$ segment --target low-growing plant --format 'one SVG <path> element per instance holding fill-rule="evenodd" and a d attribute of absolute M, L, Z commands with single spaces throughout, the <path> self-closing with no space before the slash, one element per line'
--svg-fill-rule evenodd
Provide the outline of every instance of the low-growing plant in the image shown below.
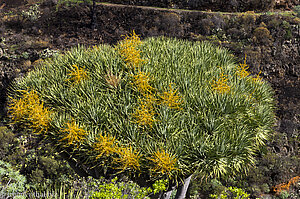
<path fill-rule="evenodd" d="M 26 178 L 22 175 L 18 171 L 14 170 L 10 164 L 2 161 L 1 159 L 0 161 L 0 193 L 1 197 L 5 197 L 5 198 L 13 196 L 13 198 L 18 199 L 25 199 L 25 196 L 21 194 L 26 191 L 26 185 L 25 187 L 26 182 Z"/>
<path fill-rule="evenodd" d="M 59 53 L 59 51 L 57 50 L 47 48 L 45 49 L 40 53 L 40 57 L 44 59 L 49 58 L 53 56 L 57 56 Z"/>
<path fill-rule="evenodd" d="M 146 199 L 150 197 L 146 197 L 152 192 L 152 188 L 141 188 L 136 184 L 132 182 L 124 183 L 126 182 L 117 182 L 117 178 L 114 178 L 110 183 L 106 183 L 104 184 L 99 186 L 99 191 L 93 192 L 91 196 L 88 198 L 93 199 L 109 199 L 113 198 L 118 199 L 129 199 L 133 198 L 138 199 Z"/>
<path fill-rule="evenodd" d="M 296 12 L 297 17 L 299 17 L 300 19 L 300 5 L 296 6 L 295 6 L 293 10 Z"/>
<path fill-rule="evenodd" d="M 250 195 L 246 193 L 243 189 L 235 187 L 227 187 L 229 188 L 225 188 L 225 189 L 220 195 L 212 194 L 210 196 L 211 198 L 220 199 L 248 199 Z"/>
<path fill-rule="evenodd" d="M 23 18 L 32 22 L 37 20 L 37 19 L 41 17 L 41 14 L 40 9 L 38 4 L 35 4 L 31 6 L 30 7 L 28 11 L 23 10 L 21 13 L 21 15 Z"/>
<path fill-rule="evenodd" d="M 246 172 L 255 162 L 254 155 L 266 141 L 274 123 L 274 108 L 273 91 L 265 81 L 246 72 L 247 68 L 246 63 L 238 65 L 228 51 L 215 47 L 208 43 L 192 42 L 166 38 L 150 38 L 142 42 L 134 33 L 128 36 L 115 47 L 104 45 L 92 48 L 77 47 L 66 53 L 44 62 L 26 77 L 14 84 L 11 94 L 10 112 L 14 124 L 21 124 L 34 135 L 50 141 L 69 163 L 72 168 L 81 176 L 106 177 L 125 175 L 143 186 L 151 186 L 156 180 L 168 180 L 168 187 L 179 184 L 196 171 L 204 178 L 214 178 Z M 112 77 L 106 74 L 114 74 L 118 79 L 117 86 L 112 86 Z"/>

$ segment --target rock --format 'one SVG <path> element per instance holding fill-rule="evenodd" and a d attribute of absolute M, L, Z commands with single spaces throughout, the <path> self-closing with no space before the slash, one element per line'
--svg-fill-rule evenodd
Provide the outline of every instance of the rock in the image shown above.
<path fill-rule="evenodd" d="M 14 7 L 18 6 L 23 5 L 25 4 L 24 0 L 4 0 L 4 3 L 9 7 Z"/>
<path fill-rule="evenodd" d="M 59 0 L 44 0 L 43 3 L 43 5 L 48 6 L 53 6 L 57 5 L 58 1 Z"/>

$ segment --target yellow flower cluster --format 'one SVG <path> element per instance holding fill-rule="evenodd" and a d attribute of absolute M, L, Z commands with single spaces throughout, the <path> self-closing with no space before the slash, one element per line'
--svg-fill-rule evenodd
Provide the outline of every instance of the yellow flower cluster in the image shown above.
<path fill-rule="evenodd" d="M 148 127 L 152 128 L 154 122 L 156 121 L 155 116 L 156 112 L 155 114 L 154 106 L 155 100 L 153 96 L 149 95 L 147 97 L 140 99 L 139 107 L 138 107 L 133 115 L 133 116 L 135 119 L 135 121 L 133 121 L 141 126 Z"/>
<path fill-rule="evenodd" d="M 154 106 L 155 106 L 157 100 L 152 92 L 153 91 L 155 90 L 150 84 L 151 79 L 148 74 L 140 71 L 137 75 L 133 75 L 133 84 L 136 88 L 138 92 L 142 94 L 143 96 L 139 101 L 139 105 L 135 112 L 132 116 L 136 119 L 133 121 L 141 126 L 148 127 L 152 128 L 154 122 L 156 121 L 155 116 L 155 110 Z"/>
<path fill-rule="evenodd" d="M 34 91 L 23 91 L 24 93 L 21 99 L 12 99 L 12 102 L 10 107 L 12 120 L 16 123 L 21 121 L 24 119 L 29 122 L 35 133 L 40 133 L 43 131 L 47 131 L 51 119 L 50 117 L 51 113 L 47 107 L 44 107 L 44 103 L 40 100 L 38 94 Z"/>
<path fill-rule="evenodd" d="M 113 162 L 121 166 L 117 169 L 121 169 L 124 170 L 129 169 L 138 170 L 140 166 L 140 157 L 139 153 L 135 150 L 134 150 L 132 146 L 124 147 L 125 146 L 120 146 L 117 141 L 114 137 L 108 134 L 103 134 L 105 135 L 100 135 L 96 140 L 96 141 L 93 145 L 93 150 L 98 153 L 96 159 L 102 158 L 102 157 L 106 158 L 110 156 L 114 157 L 113 158 Z"/>
<path fill-rule="evenodd" d="M 65 137 L 61 139 L 61 141 L 66 140 L 68 145 L 75 145 L 80 144 L 81 141 L 85 140 L 86 132 L 84 129 L 80 128 L 78 124 L 75 123 L 75 121 L 73 121 L 69 123 L 66 123 L 66 127 L 61 131 L 62 133 L 66 132 L 67 134 L 64 135 Z"/>
<path fill-rule="evenodd" d="M 155 165 L 153 169 L 150 170 L 153 172 L 159 172 L 163 174 L 163 175 L 166 174 L 170 177 L 171 172 L 175 170 L 177 170 L 176 165 L 177 160 L 175 156 L 168 153 L 164 150 L 159 150 L 155 152 L 149 160 L 151 160 L 154 165 Z"/>
<path fill-rule="evenodd" d="M 142 43 L 140 40 L 140 39 L 133 30 L 133 33 L 125 36 L 124 40 L 119 43 L 118 48 L 119 53 L 122 57 L 128 67 L 132 69 L 138 68 L 143 64 L 144 60 L 142 58 L 141 60 L 140 50 L 137 49 L 138 46 Z"/>
<path fill-rule="evenodd" d="M 70 73 L 69 74 L 70 78 L 66 80 L 68 81 L 74 83 L 72 84 L 77 84 L 86 79 L 87 79 L 88 76 L 86 72 L 83 68 L 80 68 L 76 65 L 72 65 L 72 69 Z"/>
<path fill-rule="evenodd" d="M 229 92 L 231 88 L 229 84 L 228 85 L 228 80 L 227 75 L 224 75 L 224 72 L 222 72 L 220 78 L 216 80 L 218 81 L 213 80 L 213 82 L 211 84 L 213 90 L 217 91 L 217 92 L 222 94 L 227 93 Z"/>
<path fill-rule="evenodd" d="M 150 84 L 151 78 L 148 74 L 140 71 L 138 74 L 134 75 L 133 74 L 133 79 L 134 83 L 133 83 L 137 90 L 138 91 L 142 94 L 145 95 L 143 94 L 151 93 L 154 89 Z"/>
<path fill-rule="evenodd" d="M 115 153 L 117 150 L 116 146 L 115 137 L 113 137 L 109 135 L 100 135 L 96 140 L 96 142 L 94 144 L 94 151 L 98 152 L 100 154 L 95 158 L 97 159 L 103 157 L 103 155 L 107 157 L 108 156 Z"/>
<path fill-rule="evenodd" d="M 255 82 L 258 82 L 262 80 L 262 77 L 258 76 L 261 74 L 261 70 L 256 76 L 251 79 Z"/>
<path fill-rule="evenodd" d="M 236 74 L 241 78 L 245 78 L 250 75 L 250 72 L 246 70 L 250 69 L 249 68 L 247 64 L 246 63 L 246 58 L 247 56 L 245 55 L 244 63 L 242 65 L 241 62 L 237 68 Z"/>
<path fill-rule="evenodd" d="M 159 95 L 161 103 L 157 101 L 159 100 L 155 98 L 155 93 L 151 92 L 156 90 L 149 84 L 149 83 L 151 79 L 148 74 L 141 72 L 140 72 L 136 75 L 134 75 L 134 82 L 133 84 L 136 88 L 143 96 L 144 97 L 138 101 L 140 102 L 139 107 L 138 107 L 133 115 L 135 119 L 135 122 L 142 126 L 147 126 L 151 128 L 152 128 L 154 122 L 156 121 L 155 116 L 155 104 L 163 104 L 167 106 L 172 109 L 180 109 L 179 105 L 182 104 L 182 99 L 180 95 L 178 94 L 178 90 L 173 88 L 171 83 L 169 86 L 169 90 L 164 92 L 162 93 L 164 94 Z"/>
<path fill-rule="evenodd" d="M 115 162 L 121 164 L 120 169 L 124 170 L 129 168 L 130 169 L 139 170 L 140 165 L 139 160 L 140 160 L 140 156 L 139 152 L 138 152 L 131 147 L 133 146 L 128 146 L 130 147 L 119 147 L 117 152 L 119 156 L 119 157 L 114 159 Z"/>
<path fill-rule="evenodd" d="M 182 99 L 180 95 L 178 93 L 178 89 L 174 89 L 172 88 L 172 84 L 169 85 L 169 90 L 165 92 L 162 93 L 164 94 L 160 96 L 162 100 L 161 104 L 162 104 L 166 105 L 172 109 L 180 109 L 179 105 L 182 104 Z"/>

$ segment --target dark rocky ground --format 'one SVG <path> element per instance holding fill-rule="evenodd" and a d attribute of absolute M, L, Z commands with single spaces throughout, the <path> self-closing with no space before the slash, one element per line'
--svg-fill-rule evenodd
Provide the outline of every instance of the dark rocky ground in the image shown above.
<path fill-rule="evenodd" d="M 1 125 L 7 125 L 7 94 L 10 83 L 16 78 L 24 76 L 41 59 L 50 56 L 57 51 L 61 52 L 79 44 L 88 45 L 95 45 L 101 43 L 114 44 L 123 37 L 120 36 L 134 30 L 143 38 L 162 35 L 192 40 L 208 40 L 216 44 L 230 49 L 240 63 L 247 54 L 247 62 L 252 72 L 257 75 L 261 70 L 261 76 L 273 86 L 278 109 L 276 113 L 278 120 L 264 153 L 258 155 L 258 161 L 257 168 L 252 170 L 247 178 L 247 182 L 254 195 L 267 198 L 272 195 L 272 186 L 285 182 L 296 176 L 300 176 L 300 48 L 300 20 L 294 13 L 280 11 L 276 12 L 258 13 L 251 12 L 241 13 L 226 13 L 174 10 L 105 4 L 99 4 L 97 8 L 95 29 L 91 29 L 89 25 L 90 21 L 88 8 L 84 6 L 74 7 L 56 7 L 47 1 L 50 4 L 42 4 L 39 9 L 40 17 L 32 21 L 22 15 L 22 10 L 29 10 L 31 5 L 19 3 L 15 0 L 15 5 L 5 6 L 0 10 L 0 107 Z M 290 198 L 300 198 L 300 182 L 290 189 Z"/>

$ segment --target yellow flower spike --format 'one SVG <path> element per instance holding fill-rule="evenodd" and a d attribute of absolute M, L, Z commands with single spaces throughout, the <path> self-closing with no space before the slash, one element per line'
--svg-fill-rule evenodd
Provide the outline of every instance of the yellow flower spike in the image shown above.
<path fill-rule="evenodd" d="M 155 167 L 149 170 L 153 173 L 161 172 L 159 173 L 166 174 L 170 177 L 170 172 L 175 171 L 173 170 L 178 170 L 178 168 L 176 168 L 176 164 L 177 160 L 175 156 L 169 153 L 168 153 L 164 150 L 158 150 L 148 159 L 151 160 Z"/>
<path fill-rule="evenodd" d="M 217 81 L 213 80 L 213 82 L 211 84 L 213 90 L 219 92 L 217 93 L 225 94 L 223 93 L 228 93 L 231 89 L 230 85 L 228 84 L 228 80 L 227 75 L 224 75 L 224 72 L 222 72 L 220 77 Z"/>
<path fill-rule="evenodd" d="M 74 145 L 79 143 L 84 140 L 85 140 L 86 132 L 85 130 L 79 127 L 80 126 L 76 124 L 75 121 L 73 121 L 69 123 L 66 123 L 66 127 L 61 131 L 62 133 L 66 132 L 67 134 L 64 135 L 64 139 L 63 137 L 60 141 L 67 140 L 67 144 L 70 145 L 74 144 Z"/>
<path fill-rule="evenodd" d="M 169 84 L 169 90 L 164 92 L 162 92 L 164 93 L 160 96 L 162 100 L 161 104 L 165 104 L 166 105 L 172 109 L 180 109 L 179 105 L 183 104 L 182 103 L 182 98 L 178 93 L 178 89 L 174 89 L 172 88 L 172 84 Z"/>
<path fill-rule="evenodd" d="M 251 79 L 255 82 L 257 82 L 262 81 L 262 77 L 260 77 L 261 71 L 253 78 Z"/>
<path fill-rule="evenodd" d="M 66 80 L 68 81 L 74 83 L 72 84 L 77 84 L 86 79 L 87 79 L 88 76 L 86 72 L 83 68 L 80 68 L 76 65 L 72 65 L 72 69 L 70 73 L 69 74 L 70 78 Z"/>
<path fill-rule="evenodd" d="M 150 81 L 153 79 L 149 76 L 149 74 L 143 72 L 139 72 L 137 75 L 133 75 L 134 80 L 132 81 L 134 81 L 134 85 L 138 91 L 142 94 L 150 93 L 155 89 L 150 85 Z"/>
<path fill-rule="evenodd" d="M 25 103 L 24 99 L 12 99 L 12 103 L 10 108 L 11 110 L 12 121 L 13 120 L 15 122 L 19 121 L 20 119 L 26 115 L 30 111 L 28 110 L 27 109 L 27 105 Z"/>
<path fill-rule="evenodd" d="M 10 108 L 11 116 L 14 124 L 15 123 L 16 123 L 23 119 L 30 123 L 30 127 L 33 128 L 34 132 L 36 133 L 40 133 L 43 131 L 47 131 L 48 128 L 51 120 L 50 115 L 51 117 L 51 111 L 46 107 L 44 107 L 44 105 L 42 101 L 40 101 L 38 94 L 34 91 L 23 91 L 24 93 L 21 99 L 12 99 L 12 102 Z"/>
<path fill-rule="evenodd" d="M 249 68 L 247 64 L 246 63 L 246 59 L 247 55 L 245 55 L 244 63 L 242 65 L 241 62 L 237 68 L 236 74 L 241 78 L 245 78 L 250 75 L 250 72 L 247 71 Z"/>
<path fill-rule="evenodd" d="M 155 108 L 153 107 L 156 103 L 157 105 L 158 99 L 151 93 L 146 93 L 148 94 L 144 94 L 142 99 L 140 99 L 140 103 L 144 106 L 149 108 L 153 108 L 151 109 Z"/>
<path fill-rule="evenodd" d="M 128 67 L 131 69 L 139 68 L 144 62 L 143 58 L 142 60 L 141 58 L 140 51 L 137 49 L 138 47 L 142 42 L 141 42 L 139 37 L 135 34 L 134 30 L 133 33 L 125 36 L 124 40 L 119 43 L 118 48 L 119 53 L 123 59 L 126 63 L 127 67 Z"/>
<path fill-rule="evenodd" d="M 93 146 L 94 150 L 95 151 L 99 153 L 99 154 L 96 158 L 96 159 L 100 158 L 104 156 L 108 157 L 108 156 L 117 152 L 116 144 L 115 139 L 116 138 L 109 135 L 100 135 L 96 140 L 96 141 Z"/>
<path fill-rule="evenodd" d="M 120 169 L 124 170 L 128 169 L 139 170 L 140 165 L 139 161 L 141 156 L 137 151 L 132 148 L 132 146 L 128 146 L 130 147 L 120 147 L 117 152 L 119 154 L 119 158 L 115 158 L 115 162 L 119 164 L 120 164 L 119 170 Z"/>
<path fill-rule="evenodd" d="M 155 117 L 155 113 L 154 108 L 153 106 L 148 104 L 144 102 L 141 102 L 139 106 L 136 110 L 134 114 L 133 113 L 134 120 L 135 118 L 134 122 L 144 127 L 148 127 L 152 128 L 153 124 L 156 120 Z"/>

